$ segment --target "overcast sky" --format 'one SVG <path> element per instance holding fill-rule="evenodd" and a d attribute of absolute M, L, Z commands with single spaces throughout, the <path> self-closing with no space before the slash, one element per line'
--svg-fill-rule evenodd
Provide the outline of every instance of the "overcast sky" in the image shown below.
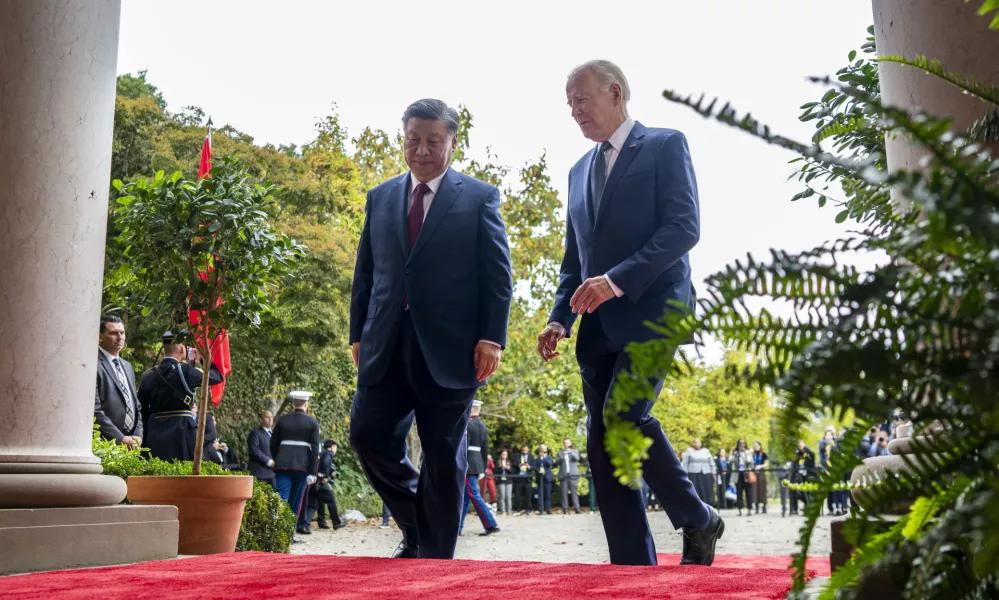
<path fill-rule="evenodd" d="M 546 152 L 552 177 L 564 200 L 568 168 L 591 147 L 570 117 L 564 92 L 566 72 L 592 57 L 611 59 L 622 67 L 632 87 L 631 115 L 646 125 L 679 129 L 688 137 L 700 192 L 702 236 L 691 257 L 696 281 L 749 252 L 762 256 L 769 248 L 802 249 L 842 235 L 847 226 L 834 224 L 835 208 L 818 209 L 813 201 L 791 204 L 790 197 L 803 188 L 787 180 L 790 155 L 662 99 L 663 89 L 719 96 L 785 134 L 807 141 L 812 127 L 798 122 L 799 105 L 818 98 L 823 90 L 805 81 L 807 76 L 832 74 L 846 63 L 848 52 L 861 46 L 872 21 L 871 0 L 722 2 L 710 0 L 589 2 L 584 0 L 479 2 L 468 0 L 377 1 L 320 1 L 124 0 L 118 66 L 120 74 L 148 70 L 148 79 L 160 88 L 171 110 L 198 104 L 220 125 L 229 124 L 253 136 L 258 143 L 303 143 L 313 138 L 314 124 L 336 104 L 343 123 L 352 135 L 369 126 L 396 132 L 403 109 L 412 100 L 430 96 L 466 106 L 473 112 L 472 156 L 483 156 L 488 145 L 503 164 L 518 167 Z"/>

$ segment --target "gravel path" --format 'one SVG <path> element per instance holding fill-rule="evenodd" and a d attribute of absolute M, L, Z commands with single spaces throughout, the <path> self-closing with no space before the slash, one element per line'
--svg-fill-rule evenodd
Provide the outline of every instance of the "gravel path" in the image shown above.
<path fill-rule="evenodd" d="M 475 515 L 469 515 L 463 537 L 459 537 L 456 558 L 483 560 L 514 560 L 597 563 L 608 562 L 607 549 L 601 520 L 598 514 L 585 513 L 581 515 L 503 516 L 498 519 L 502 532 L 488 537 L 479 537 L 482 527 Z M 717 545 L 717 553 L 759 555 L 787 555 L 794 551 L 799 529 L 804 521 L 802 517 L 781 517 L 778 505 L 776 515 L 771 509 L 767 515 L 738 516 L 735 510 L 721 511 L 727 525 L 724 537 Z M 356 556 L 389 556 L 402 538 L 397 528 L 379 529 L 379 519 L 363 523 L 353 523 L 339 531 L 312 529 L 313 535 L 299 536 L 305 541 L 293 545 L 292 554 L 332 554 Z M 659 553 L 681 553 L 681 537 L 673 531 L 665 512 L 647 513 Z M 814 534 L 810 554 L 827 556 L 829 552 L 829 517 L 822 517 Z"/>

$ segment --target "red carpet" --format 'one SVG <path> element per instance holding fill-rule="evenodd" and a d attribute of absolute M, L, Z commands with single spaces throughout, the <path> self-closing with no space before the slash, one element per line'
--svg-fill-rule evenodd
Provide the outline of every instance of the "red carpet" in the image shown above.
<path fill-rule="evenodd" d="M 793 561 L 791 556 L 724 555 L 723 555 L 717 554 L 712 568 L 747 569 L 788 569 Z M 809 556 L 806 561 L 806 569 L 813 572 L 812 576 L 831 577 L 831 569 L 828 557 L 818 556 Z M 660 565 L 678 565 L 681 554 L 668 554 L 658 553 L 657 557 Z"/>
<path fill-rule="evenodd" d="M 565 564 L 518 562 L 402 560 L 359 557 L 285 555 L 261 553 L 235 553 L 126 566 L 43 573 L 0 578 L 0 600 L 90 600 L 94 598 L 115 598 L 131 600 L 280 600 L 298 598 L 313 600 L 368 599 L 390 600 L 399 599 L 467 600 L 471 598 L 534 600 L 573 598 L 696 600 L 754 600 L 783 598 L 792 583 L 785 569 L 738 569 L 668 566 L 653 568 L 587 564 Z"/>

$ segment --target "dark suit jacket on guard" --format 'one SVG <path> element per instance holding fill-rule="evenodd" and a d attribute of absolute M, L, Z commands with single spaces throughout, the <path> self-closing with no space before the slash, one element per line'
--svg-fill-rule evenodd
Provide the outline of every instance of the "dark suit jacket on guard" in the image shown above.
<path fill-rule="evenodd" d="M 250 473 L 258 479 L 269 480 L 275 477 L 273 469 L 268 466 L 268 461 L 272 460 L 270 445 L 270 437 L 262 427 L 258 427 L 250 432 L 248 436 L 248 465 Z"/>
<path fill-rule="evenodd" d="M 618 345 L 649 340 L 659 336 L 643 322 L 661 320 L 670 301 L 677 301 L 693 310 L 694 300 L 688 253 L 699 240 L 699 211 L 696 181 L 685 137 L 677 130 L 646 127 L 636 121 L 607 180 L 599 207 L 599 215 L 592 215 L 589 176 L 597 148 L 584 155 L 570 171 L 566 245 L 559 286 L 550 320 L 561 324 L 570 330 L 577 316 L 571 312 L 569 300 L 585 279 L 606 274 L 624 293 L 623 297 L 611 299 L 599 307 L 600 319 L 606 337 Z"/>
<path fill-rule="evenodd" d="M 507 238 L 499 210 L 500 198 L 497 188 L 448 168 L 433 199 L 412 253 L 408 242 L 407 215 L 410 176 L 408 172 L 373 188 L 367 195 L 366 217 L 359 245 L 352 291 L 350 318 L 350 343 L 360 341 L 358 386 L 372 386 L 380 381 L 390 366 L 402 316 L 404 299 L 408 301 L 410 313 L 424 358 L 436 384 L 449 389 L 471 389 L 485 384 L 477 380 L 473 357 L 475 345 L 483 339 L 505 346 L 512 291 L 512 279 Z"/>
<path fill-rule="evenodd" d="M 123 359 L 119 359 L 129 386 L 128 390 L 122 389 L 114 370 L 114 366 L 99 348 L 94 411 L 97 424 L 103 437 L 120 442 L 124 436 L 134 436 L 143 437 L 143 427 L 140 404 L 136 394 L 135 372 L 129 362 Z M 134 428 L 129 431 L 125 429 L 126 401 L 132 403 L 134 410 Z"/>

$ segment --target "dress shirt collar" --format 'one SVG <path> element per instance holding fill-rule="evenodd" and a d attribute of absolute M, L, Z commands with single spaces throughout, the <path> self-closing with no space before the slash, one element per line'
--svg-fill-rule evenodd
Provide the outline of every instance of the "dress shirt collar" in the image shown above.
<path fill-rule="evenodd" d="M 449 166 L 442 174 L 431 180 L 425 183 L 429 188 L 431 194 L 436 194 L 444 177 L 447 173 Z M 410 174 L 410 193 L 412 194 L 415 190 L 417 186 L 421 183 L 411 171 Z"/>
<path fill-rule="evenodd" d="M 114 360 L 120 358 L 112 355 L 103 348 L 99 346 L 99 349 L 101 353 L 103 353 L 107 360 L 113 363 Z"/>
<path fill-rule="evenodd" d="M 611 136 L 608 141 L 616 152 L 620 153 L 636 122 L 630 117 L 628 117 Z"/>

